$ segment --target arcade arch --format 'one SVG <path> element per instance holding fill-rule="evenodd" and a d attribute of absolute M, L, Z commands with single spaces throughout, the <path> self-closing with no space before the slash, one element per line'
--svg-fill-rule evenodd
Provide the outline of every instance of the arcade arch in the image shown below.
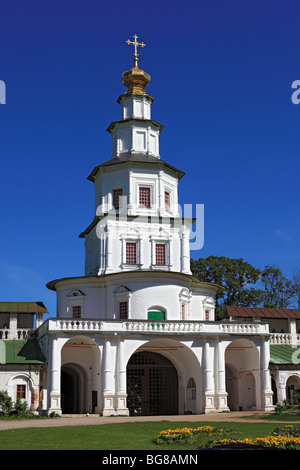
<path fill-rule="evenodd" d="M 67 413 L 71 414 L 76 413 L 92 413 L 98 410 L 100 395 L 100 353 L 98 345 L 90 338 L 82 335 L 71 338 L 63 346 L 61 352 L 61 405 L 63 414 Z"/>
<path fill-rule="evenodd" d="M 175 340 L 163 339 L 155 339 L 144 344 L 134 351 L 127 363 L 127 404 L 130 415 L 160 415 L 181 414 L 195 412 L 201 412 L 202 405 L 201 394 L 193 394 L 193 409 L 190 409 L 189 394 L 188 386 L 189 380 L 193 375 L 193 389 L 201 389 L 201 371 L 199 361 L 195 354 L 185 345 Z"/>
<path fill-rule="evenodd" d="M 300 377 L 297 375 L 290 375 L 286 382 L 286 397 L 288 400 L 292 400 L 295 393 L 295 392 L 300 393 Z"/>
<path fill-rule="evenodd" d="M 231 342 L 227 347 L 225 352 L 226 389 L 228 394 L 227 401 L 228 406 L 231 411 L 243 410 L 244 411 L 255 409 L 259 406 L 259 373 L 260 369 L 259 362 L 259 353 L 257 347 L 252 341 L 245 339 L 238 339 Z"/>

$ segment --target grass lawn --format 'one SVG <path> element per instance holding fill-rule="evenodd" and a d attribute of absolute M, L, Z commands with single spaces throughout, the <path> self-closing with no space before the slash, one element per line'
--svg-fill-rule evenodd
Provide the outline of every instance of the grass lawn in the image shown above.
<path fill-rule="evenodd" d="M 126 423 L 102 425 L 88 425 L 60 427 L 18 429 L 6 431 L 0 431 L 0 450 L 105 450 L 109 451 L 126 450 L 168 451 L 179 450 L 184 451 L 198 449 L 199 441 L 192 445 L 179 444 L 175 445 L 157 445 L 152 442 L 160 431 L 186 427 L 196 428 L 200 426 L 208 425 L 234 431 L 229 436 L 238 438 L 253 437 L 262 437 L 271 433 L 278 425 L 272 422 L 252 423 L 228 423 L 224 422 L 216 423 L 200 422 L 196 423 L 160 421 L 160 422 Z M 200 441 L 222 438 L 220 436 L 215 438 L 201 436 Z"/>

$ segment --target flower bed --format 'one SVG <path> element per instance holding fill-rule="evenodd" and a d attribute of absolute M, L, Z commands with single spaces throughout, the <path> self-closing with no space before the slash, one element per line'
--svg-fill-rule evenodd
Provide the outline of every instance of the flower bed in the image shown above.
<path fill-rule="evenodd" d="M 297 437 L 300 437 L 300 425 L 294 425 L 296 426 L 290 425 L 284 425 L 286 426 L 276 428 L 272 433 L 272 435 L 277 436 Z"/>
<path fill-rule="evenodd" d="M 174 429 L 168 429 L 160 432 L 155 438 L 153 442 L 157 444 L 182 444 L 188 445 L 198 443 L 198 450 L 209 449 L 261 449 L 270 450 L 274 449 L 287 450 L 300 450 L 300 425 L 294 426 L 290 425 L 276 428 L 270 435 L 263 437 L 238 439 L 238 437 L 213 439 L 208 442 L 205 438 L 203 444 L 196 439 L 202 436 L 209 437 L 223 436 L 230 434 L 236 436 L 237 433 L 233 429 L 208 426 L 203 426 L 195 428 L 191 428 L 187 427 Z"/>
<path fill-rule="evenodd" d="M 187 427 L 175 429 L 168 429 L 160 432 L 155 438 L 153 442 L 157 444 L 176 444 L 180 443 L 185 444 L 190 444 L 196 441 L 196 438 L 202 435 L 208 436 L 213 435 L 219 435 L 225 432 L 230 432 L 231 430 L 208 426 L 202 426 L 197 428 L 189 428 Z"/>
<path fill-rule="evenodd" d="M 276 436 L 271 435 L 264 437 L 256 438 L 234 439 L 223 439 L 216 441 L 211 441 L 206 447 L 213 448 L 217 449 L 221 447 L 223 448 L 226 447 L 231 449 L 240 448 L 242 445 L 244 448 L 256 446 L 262 448 L 292 450 L 300 450 L 300 438 L 291 436 Z"/>

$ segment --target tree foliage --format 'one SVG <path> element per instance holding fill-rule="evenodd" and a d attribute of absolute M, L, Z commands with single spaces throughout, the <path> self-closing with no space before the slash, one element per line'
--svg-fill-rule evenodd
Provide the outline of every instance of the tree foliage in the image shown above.
<path fill-rule="evenodd" d="M 22 401 L 18 396 L 16 400 L 16 401 L 13 405 L 12 399 L 9 395 L 7 391 L 6 390 L 4 391 L 0 391 L 0 414 L 6 416 L 10 416 L 14 415 L 21 416 L 26 414 L 27 410 L 27 403 Z"/>
<path fill-rule="evenodd" d="M 291 304 L 295 297 L 297 290 L 295 283 L 291 280 L 284 277 L 280 268 L 276 266 L 266 266 L 261 275 L 261 280 L 264 286 L 264 307 L 272 308 L 288 308 Z"/>
<path fill-rule="evenodd" d="M 299 268 L 295 270 L 294 269 L 293 276 L 293 280 L 296 287 L 296 297 L 298 305 L 298 308 L 300 308 L 300 270 Z"/>
<path fill-rule="evenodd" d="M 267 266 L 262 270 L 256 268 L 246 261 L 242 259 L 233 259 L 221 256 L 212 256 L 205 258 L 200 258 L 196 260 L 191 259 L 191 270 L 193 275 L 202 281 L 215 283 L 224 287 L 224 292 L 216 296 L 216 320 L 221 319 L 226 310 L 226 306 L 261 307 L 268 307 L 287 308 L 294 301 L 297 290 L 296 283 L 284 277 L 280 268 L 276 266 Z M 298 293 L 300 299 L 300 273 L 299 275 Z"/>
<path fill-rule="evenodd" d="M 250 264 L 242 259 L 232 259 L 224 257 L 212 256 L 205 258 L 201 258 L 197 260 L 191 260 L 191 269 L 194 276 L 205 282 L 211 282 L 222 286 L 225 288 L 224 292 L 216 296 L 216 319 L 220 319 L 226 310 L 226 306 L 256 306 L 261 303 L 263 292 L 259 289 L 255 289 L 254 286 L 259 280 L 261 272 Z"/>

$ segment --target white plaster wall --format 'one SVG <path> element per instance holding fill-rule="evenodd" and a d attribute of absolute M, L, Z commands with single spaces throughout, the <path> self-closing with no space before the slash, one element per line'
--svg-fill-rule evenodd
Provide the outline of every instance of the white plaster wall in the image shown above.
<path fill-rule="evenodd" d="M 125 209 L 129 204 L 130 214 L 137 213 L 151 215 L 160 215 L 162 210 L 164 215 L 178 216 L 178 196 L 177 192 L 178 182 L 177 178 L 172 171 L 165 168 L 161 169 L 159 165 L 150 165 L 134 163 L 130 164 L 121 164 L 102 167 L 95 179 L 94 188 L 95 186 L 95 210 L 99 215 L 104 214 L 113 209 L 112 202 L 112 189 L 123 188 L 123 194 L 126 199 Z M 148 186 L 152 188 L 152 200 L 151 209 L 140 208 L 138 195 L 139 191 L 139 186 Z M 169 191 L 171 195 L 171 208 L 170 213 L 166 213 L 164 205 L 164 191 Z"/>
<path fill-rule="evenodd" d="M 130 278 L 123 275 L 101 278 L 76 278 L 59 281 L 57 285 L 57 313 L 59 318 L 72 318 L 72 305 L 81 305 L 82 318 L 89 318 L 118 319 L 118 303 L 115 293 L 117 288 L 125 285 L 129 290 L 128 298 L 129 302 L 129 318 L 143 320 L 147 320 L 147 311 L 155 307 L 166 312 L 166 320 L 181 320 L 181 303 L 183 298 L 182 293 L 183 289 L 191 293 L 187 310 L 187 320 L 204 320 L 204 306 L 208 299 L 213 303 L 214 290 L 204 285 L 202 294 L 198 290 L 194 298 L 193 292 L 190 288 L 189 278 L 163 275 L 156 277 L 154 273 L 152 278 L 149 274 L 145 280 L 145 273 L 139 274 L 134 272 Z M 70 296 L 73 289 L 81 291 L 84 295 Z M 212 321 L 215 315 L 212 311 Z"/>
<path fill-rule="evenodd" d="M 16 397 L 17 385 L 26 385 L 26 397 L 23 401 L 27 403 L 27 408 L 31 410 L 32 394 L 35 394 L 35 412 L 38 405 L 38 395 L 40 379 L 40 374 L 37 369 L 33 372 L 28 373 L 28 366 L 22 368 L 22 366 L 18 365 L 11 365 L 7 366 L 2 366 L 0 372 L 0 390 L 2 391 L 6 390 L 14 403 L 16 402 Z"/>
<path fill-rule="evenodd" d="M 189 227 L 182 226 L 180 221 L 179 227 L 173 227 L 173 224 L 166 222 L 162 224 L 154 223 L 148 224 L 143 216 L 131 221 L 123 221 L 112 219 L 109 216 L 101 221 L 94 227 L 86 238 L 85 247 L 85 275 L 100 274 L 140 269 L 153 269 L 165 271 L 182 272 L 190 273 L 189 254 Z M 137 242 L 137 265 L 132 265 L 126 264 L 126 242 Z M 166 265 L 162 266 L 156 266 L 155 261 L 155 243 L 162 243 L 166 244 Z M 187 234 L 186 242 L 182 244 L 182 230 L 186 230 Z M 183 263 L 184 256 L 186 259 L 185 266 Z"/>

